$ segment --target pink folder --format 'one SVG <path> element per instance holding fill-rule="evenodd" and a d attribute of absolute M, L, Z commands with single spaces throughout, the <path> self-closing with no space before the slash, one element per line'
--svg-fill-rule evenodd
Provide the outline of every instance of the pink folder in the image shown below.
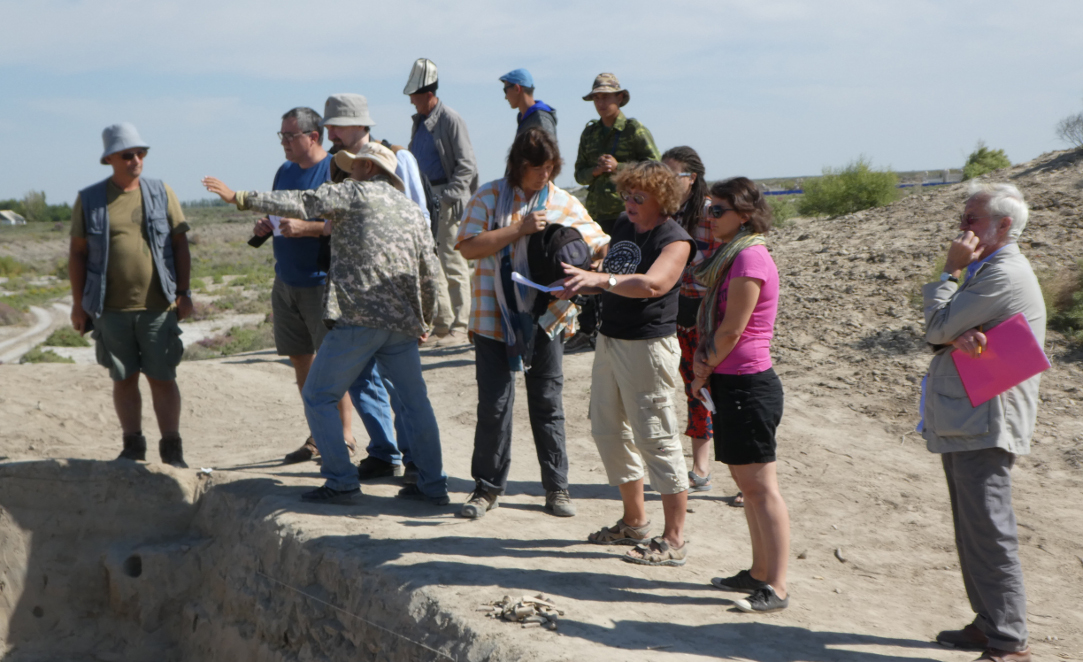
<path fill-rule="evenodd" d="M 956 349 L 952 353 L 952 357 L 972 406 L 976 407 L 998 395 L 1049 368 L 1050 362 L 1039 345 L 1024 315 L 1020 312 L 993 328 L 984 332 L 987 337 L 987 344 L 978 358 L 972 358 L 966 353 Z"/>

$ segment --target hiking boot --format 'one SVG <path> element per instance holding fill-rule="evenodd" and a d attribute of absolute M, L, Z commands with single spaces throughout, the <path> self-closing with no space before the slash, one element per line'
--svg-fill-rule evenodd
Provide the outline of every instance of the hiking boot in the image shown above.
<path fill-rule="evenodd" d="M 406 462 L 403 467 L 402 481 L 404 485 L 413 485 L 418 482 L 419 472 L 416 466 L 413 462 Z"/>
<path fill-rule="evenodd" d="M 469 499 L 463 506 L 461 510 L 461 516 L 472 519 L 478 519 L 482 517 L 490 510 L 497 508 L 499 495 L 488 491 L 485 487 L 477 486 Z"/>
<path fill-rule="evenodd" d="M 961 630 L 949 630 L 940 632 L 936 637 L 936 642 L 943 646 L 960 650 L 983 651 L 988 647 L 989 641 L 987 636 L 973 624 L 968 624 Z"/>
<path fill-rule="evenodd" d="M 777 611 L 788 607 L 789 598 L 780 599 L 772 586 L 768 585 L 761 588 L 754 590 L 747 598 L 733 601 L 733 604 L 739 609 L 746 612 L 758 612 L 763 613 Z"/>
<path fill-rule="evenodd" d="M 432 505 L 439 506 L 445 506 L 450 504 L 450 497 L 446 494 L 438 497 L 434 497 L 426 495 L 418 488 L 416 484 L 413 484 L 404 486 L 395 496 L 399 498 L 421 500 L 423 499 L 429 501 Z"/>
<path fill-rule="evenodd" d="M 117 459 L 124 459 L 134 461 L 145 461 L 146 457 L 146 438 L 140 433 L 128 434 L 123 435 L 123 449 Z"/>
<path fill-rule="evenodd" d="M 286 455 L 284 459 L 284 464 L 289 464 L 305 462 L 318 458 L 320 454 L 313 438 L 310 435 L 299 449 Z"/>
<path fill-rule="evenodd" d="M 752 577 L 749 570 L 741 570 L 736 575 L 729 577 L 716 577 L 711 580 L 712 585 L 722 590 L 750 593 L 768 586 L 767 583 L 756 579 Z"/>
<path fill-rule="evenodd" d="M 183 459 L 182 440 L 178 435 L 177 437 L 164 438 L 160 440 L 159 447 L 161 461 L 166 464 L 179 468 L 189 468 Z"/>
<path fill-rule="evenodd" d="M 1021 651 L 1005 651 L 993 648 L 986 649 L 981 657 L 977 658 L 974 662 L 990 661 L 991 662 L 1031 662 L 1032 658 L 1029 646 Z"/>
<path fill-rule="evenodd" d="M 301 495 L 301 500 L 310 503 L 327 504 L 348 505 L 354 502 L 355 498 L 362 495 L 360 488 L 356 488 L 349 490 L 341 491 L 330 488 L 325 485 L 319 488 L 305 493 Z"/>
<path fill-rule="evenodd" d="M 564 352 L 574 352 L 582 350 L 594 351 L 595 347 L 596 341 L 592 335 L 579 331 L 564 344 Z"/>
<path fill-rule="evenodd" d="M 576 515 L 576 509 L 570 498 L 569 490 L 564 489 L 547 491 L 545 501 L 544 509 L 557 517 L 572 517 Z"/>
<path fill-rule="evenodd" d="M 393 464 L 372 456 L 368 456 L 358 464 L 358 474 L 359 480 L 365 481 L 379 478 L 403 475 L 403 469 L 402 465 Z"/>

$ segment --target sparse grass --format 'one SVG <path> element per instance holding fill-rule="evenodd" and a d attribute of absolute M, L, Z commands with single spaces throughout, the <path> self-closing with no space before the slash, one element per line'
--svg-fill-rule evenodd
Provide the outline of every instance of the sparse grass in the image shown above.
<path fill-rule="evenodd" d="M 805 180 L 804 193 L 797 205 L 799 213 L 806 216 L 837 216 L 886 205 L 898 199 L 898 176 L 890 170 L 876 171 L 865 158 L 861 157 L 844 168 L 836 170 L 826 167 L 822 178 Z"/>
<path fill-rule="evenodd" d="M 65 282 L 51 286 L 30 286 L 2 299 L 6 304 L 28 313 L 30 306 L 40 306 L 70 293 L 70 285 Z M 9 287 L 13 291 L 17 288 Z"/>
<path fill-rule="evenodd" d="M 63 326 L 52 332 L 43 344 L 52 347 L 89 347 L 90 345 L 86 338 L 70 326 Z"/>
<path fill-rule="evenodd" d="M 1068 268 L 1051 274 L 1043 273 L 1039 277 L 1046 305 L 1049 328 L 1061 332 L 1074 344 L 1083 345 L 1083 260 L 1074 268 Z"/>
<path fill-rule="evenodd" d="M 61 356 L 50 349 L 42 349 L 42 345 L 38 345 L 27 353 L 20 359 L 20 363 L 76 363 L 73 359 Z"/>
<path fill-rule="evenodd" d="M 266 321 L 253 326 L 237 326 L 232 328 L 225 334 L 202 340 L 187 347 L 184 356 L 184 360 L 199 360 L 219 357 L 274 347 L 273 325 Z"/>
<path fill-rule="evenodd" d="M 0 326 L 8 326 L 22 323 L 25 319 L 24 315 L 21 311 L 0 300 Z"/>
<path fill-rule="evenodd" d="M 7 277 L 13 277 L 32 272 L 31 267 L 8 256 L 0 256 L 0 276 Z"/>
<path fill-rule="evenodd" d="M 931 266 L 928 273 L 918 282 L 914 284 L 908 296 L 909 302 L 913 308 L 922 311 L 924 302 L 922 289 L 925 284 L 936 281 L 939 279 L 946 263 L 946 253 L 940 255 L 937 259 Z"/>
<path fill-rule="evenodd" d="M 200 291 L 206 291 L 206 285 L 205 281 L 199 278 L 190 280 L 190 289 Z"/>

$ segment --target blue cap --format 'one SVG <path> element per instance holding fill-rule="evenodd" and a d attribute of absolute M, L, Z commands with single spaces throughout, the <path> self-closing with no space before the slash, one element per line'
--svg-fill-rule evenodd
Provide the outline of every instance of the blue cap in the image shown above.
<path fill-rule="evenodd" d="M 532 76 L 529 71 L 523 68 L 518 68 L 500 77 L 499 80 L 508 84 L 517 85 L 528 88 L 533 88 L 534 84 Z"/>

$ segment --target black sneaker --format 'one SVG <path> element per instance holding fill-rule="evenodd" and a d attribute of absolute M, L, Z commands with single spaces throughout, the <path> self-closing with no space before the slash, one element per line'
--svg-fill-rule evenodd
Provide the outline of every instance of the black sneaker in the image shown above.
<path fill-rule="evenodd" d="M 741 570 L 736 575 L 729 577 L 716 577 L 711 580 L 712 585 L 722 590 L 742 592 L 746 592 L 750 593 L 768 586 L 767 583 L 756 579 L 752 577 L 749 570 Z"/>
<path fill-rule="evenodd" d="M 402 476 L 402 481 L 404 485 L 413 485 L 418 482 L 419 474 L 417 467 L 413 462 L 407 462 L 404 466 L 404 470 Z"/>
<path fill-rule="evenodd" d="M 563 351 L 567 353 L 583 350 L 593 351 L 595 348 L 595 338 L 591 335 L 581 331 L 577 333 L 565 343 Z"/>
<path fill-rule="evenodd" d="M 547 490 L 544 509 L 557 517 L 572 517 L 576 515 L 576 509 L 570 498 L 570 493 L 565 489 L 548 491 Z"/>
<path fill-rule="evenodd" d="M 393 464 L 372 456 L 370 456 L 359 462 L 358 467 L 358 478 L 362 481 L 386 477 L 399 476 L 403 475 L 403 467 L 400 465 Z"/>
<path fill-rule="evenodd" d="M 461 516 L 472 519 L 478 519 L 484 516 L 487 511 L 498 508 L 498 503 L 499 495 L 491 492 L 478 485 L 469 499 L 463 506 L 461 510 Z"/>
<path fill-rule="evenodd" d="M 772 612 L 784 609 L 788 607 L 789 597 L 783 599 L 779 598 L 772 586 L 768 585 L 754 591 L 746 598 L 733 601 L 733 604 L 739 609 L 745 612 L 762 612 L 760 613 Z"/>
<path fill-rule="evenodd" d="M 145 461 L 146 457 L 146 439 L 140 432 L 133 434 L 127 434 L 123 435 L 123 448 L 117 459 L 124 459 L 134 461 Z"/>
<path fill-rule="evenodd" d="M 354 499 L 362 495 L 360 488 L 356 488 L 344 491 L 335 490 L 326 486 L 321 487 L 301 495 L 301 500 L 305 502 L 314 503 L 347 505 L 353 503 Z"/>
<path fill-rule="evenodd" d="M 426 495 L 415 484 L 404 486 L 395 496 L 401 498 L 420 500 L 424 499 L 428 501 L 433 505 L 438 506 L 445 506 L 450 504 L 450 497 L 446 494 L 439 497 L 433 497 Z"/>

